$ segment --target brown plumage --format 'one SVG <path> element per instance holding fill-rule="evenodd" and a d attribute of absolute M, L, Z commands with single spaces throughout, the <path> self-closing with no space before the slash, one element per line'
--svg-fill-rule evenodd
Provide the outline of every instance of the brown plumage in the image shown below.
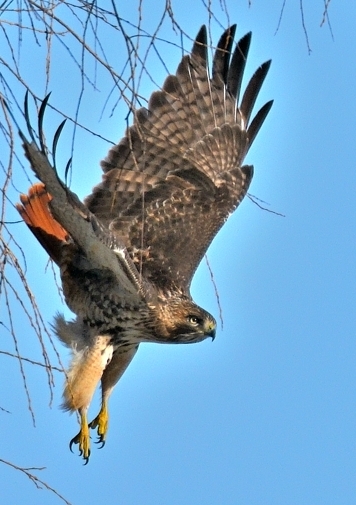
<path fill-rule="evenodd" d="M 24 220 L 51 257 L 59 265 L 66 303 L 77 316 L 74 322 L 66 322 L 62 316 L 56 316 L 54 328 L 59 338 L 73 350 L 73 360 L 68 372 L 64 395 L 64 409 L 80 411 L 81 430 L 71 443 L 77 443 L 87 463 L 90 454 L 89 435 L 86 413 L 99 379 L 102 386 L 102 407 L 97 417 L 88 426 L 97 429 L 100 440 L 105 443 L 108 419 L 107 403 L 112 390 L 133 357 L 141 342 L 176 343 L 193 343 L 215 335 L 216 324 L 213 317 L 193 302 L 189 289 L 194 272 L 213 238 L 229 215 L 239 204 L 247 192 L 253 173 L 253 167 L 241 165 L 272 104 L 268 102 L 249 122 L 254 104 L 269 67 L 268 61 L 255 72 L 240 101 L 240 90 L 251 34 L 247 35 L 232 49 L 235 26 L 228 29 L 221 37 L 214 56 L 211 77 L 208 68 L 206 27 L 202 26 L 190 55 L 184 56 L 175 75 L 168 76 L 161 90 L 152 94 L 148 106 L 135 111 L 134 123 L 119 144 L 112 148 L 102 163 L 103 180 L 82 203 L 59 179 L 48 161 L 40 130 L 41 150 L 22 135 L 26 154 L 36 175 L 42 181 L 30 188 L 28 196 L 21 195 L 21 203 L 17 207 Z M 42 122 L 46 101 L 39 115 Z"/>

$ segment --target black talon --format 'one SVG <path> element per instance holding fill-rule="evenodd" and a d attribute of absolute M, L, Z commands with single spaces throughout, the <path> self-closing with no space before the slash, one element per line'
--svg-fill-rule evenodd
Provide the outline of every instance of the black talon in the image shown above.
<path fill-rule="evenodd" d="M 74 437 L 72 438 L 69 444 L 69 448 L 72 453 L 74 453 L 72 449 L 74 443 L 75 444 L 79 444 L 79 433 Z M 90 448 L 88 451 L 88 455 L 87 457 L 83 457 L 83 451 L 80 447 L 79 449 L 79 456 L 84 458 L 85 463 L 84 461 L 84 466 L 88 464 L 91 453 L 91 452 Z"/>
<path fill-rule="evenodd" d="M 105 445 L 106 441 L 103 437 L 103 435 L 98 435 L 98 439 L 95 443 L 99 445 L 100 444 L 102 445 L 97 447 L 99 448 L 97 449 L 102 449 Z"/>
<path fill-rule="evenodd" d="M 70 451 L 73 453 L 73 452 L 72 448 L 73 444 L 77 444 L 79 443 L 78 436 L 79 435 L 75 436 L 76 437 L 72 438 L 69 444 Z"/>

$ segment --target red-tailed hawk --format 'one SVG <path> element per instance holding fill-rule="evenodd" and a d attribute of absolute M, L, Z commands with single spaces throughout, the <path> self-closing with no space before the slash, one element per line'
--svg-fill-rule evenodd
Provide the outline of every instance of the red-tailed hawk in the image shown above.
<path fill-rule="evenodd" d="M 90 455 L 89 427 L 96 428 L 100 440 L 104 445 L 108 427 L 108 399 L 115 385 L 134 356 L 141 342 L 172 343 L 194 343 L 215 335 L 216 323 L 212 316 L 193 302 L 190 293 L 190 285 L 195 271 L 210 243 L 229 215 L 235 210 L 246 194 L 253 175 L 253 167 L 241 165 L 273 102 L 265 104 L 250 122 L 252 109 L 270 65 L 268 61 L 257 69 L 241 98 L 240 89 L 251 37 L 250 33 L 243 37 L 232 52 L 235 25 L 223 33 L 214 55 L 211 76 L 208 67 L 206 26 L 202 26 L 190 54 L 183 57 L 175 75 L 168 76 L 161 90 L 152 94 L 147 107 L 134 111 L 134 122 L 118 145 L 112 148 L 101 165 L 104 173 L 102 180 L 82 203 L 60 180 L 48 160 L 41 129 L 46 100 L 40 112 L 40 149 L 34 141 L 28 142 L 20 131 L 31 167 L 41 182 L 33 185 L 17 206 L 22 218 L 51 257 L 59 265 L 64 294 L 68 306 L 77 316 L 74 321 L 66 322 L 62 316 L 56 315 L 54 327 L 59 339 L 72 349 L 73 357 L 67 376 L 64 394 L 64 409 L 78 411 L 81 419 L 80 431 L 70 444 L 79 444 L 80 453 L 87 463 Z M 101 379 L 102 403 L 98 416 L 88 424 L 87 411 L 96 387 Z"/>

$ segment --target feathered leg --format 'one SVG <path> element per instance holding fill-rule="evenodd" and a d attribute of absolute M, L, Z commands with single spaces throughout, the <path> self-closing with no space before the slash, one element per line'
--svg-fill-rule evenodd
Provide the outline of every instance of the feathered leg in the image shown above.
<path fill-rule="evenodd" d="M 98 442 L 102 444 L 101 447 L 105 445 L 109 419 L 108 404 L 109 398 L 116 384 L 123 374 L 134 356 L 138 348 L 138 345 L 122 345 L 114 351 L 111 361 L 104 371 L 101 379 L 102 397 L 102 402 L 100 411 L 93 421 L 89 423 L 89 427 L 93 429 L 97 428 Z"/>
<path fill-rule="evenodd" d="M 94 343 L 80 351 L 73 350 L 73 359 L 69 370 L 67 374 L 67 379 L 65 389 L 63 394 L 64 398 L 63 409 L 73 411 L 77 410 L 80 416 L 80 431 L 71 441 L 69 446 L 72 451 L 72 444 L 78 444 L 80 455 L 85 459 L 85 464 L 88 463 L 90 452 L 90 439 L 87 418 L 87 411 L 90 405 L 93 395 L 106 367 L 112 358 L 113 350 L 113 346 L 110 344 L 111 336 L 99 336 L 95 338 Z"/>

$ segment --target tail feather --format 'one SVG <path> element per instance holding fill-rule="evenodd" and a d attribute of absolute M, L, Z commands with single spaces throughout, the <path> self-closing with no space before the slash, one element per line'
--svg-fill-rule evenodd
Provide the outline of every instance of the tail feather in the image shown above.
<path fill-rule="evenodd" d="M 59 263 L 61 251 L 61 245 L 68 241 L 69 236 L 65 229 L 55 220 L 50 211 L 49 204 L 52 198 L 45 188 L 43 183 L 37 183 L 31 186 L 27 195 L 24 194 L 20 195 L 20 201 L 22 202 L 15 205 L 22 218 L 40 243 L 55 262 Z"/>

